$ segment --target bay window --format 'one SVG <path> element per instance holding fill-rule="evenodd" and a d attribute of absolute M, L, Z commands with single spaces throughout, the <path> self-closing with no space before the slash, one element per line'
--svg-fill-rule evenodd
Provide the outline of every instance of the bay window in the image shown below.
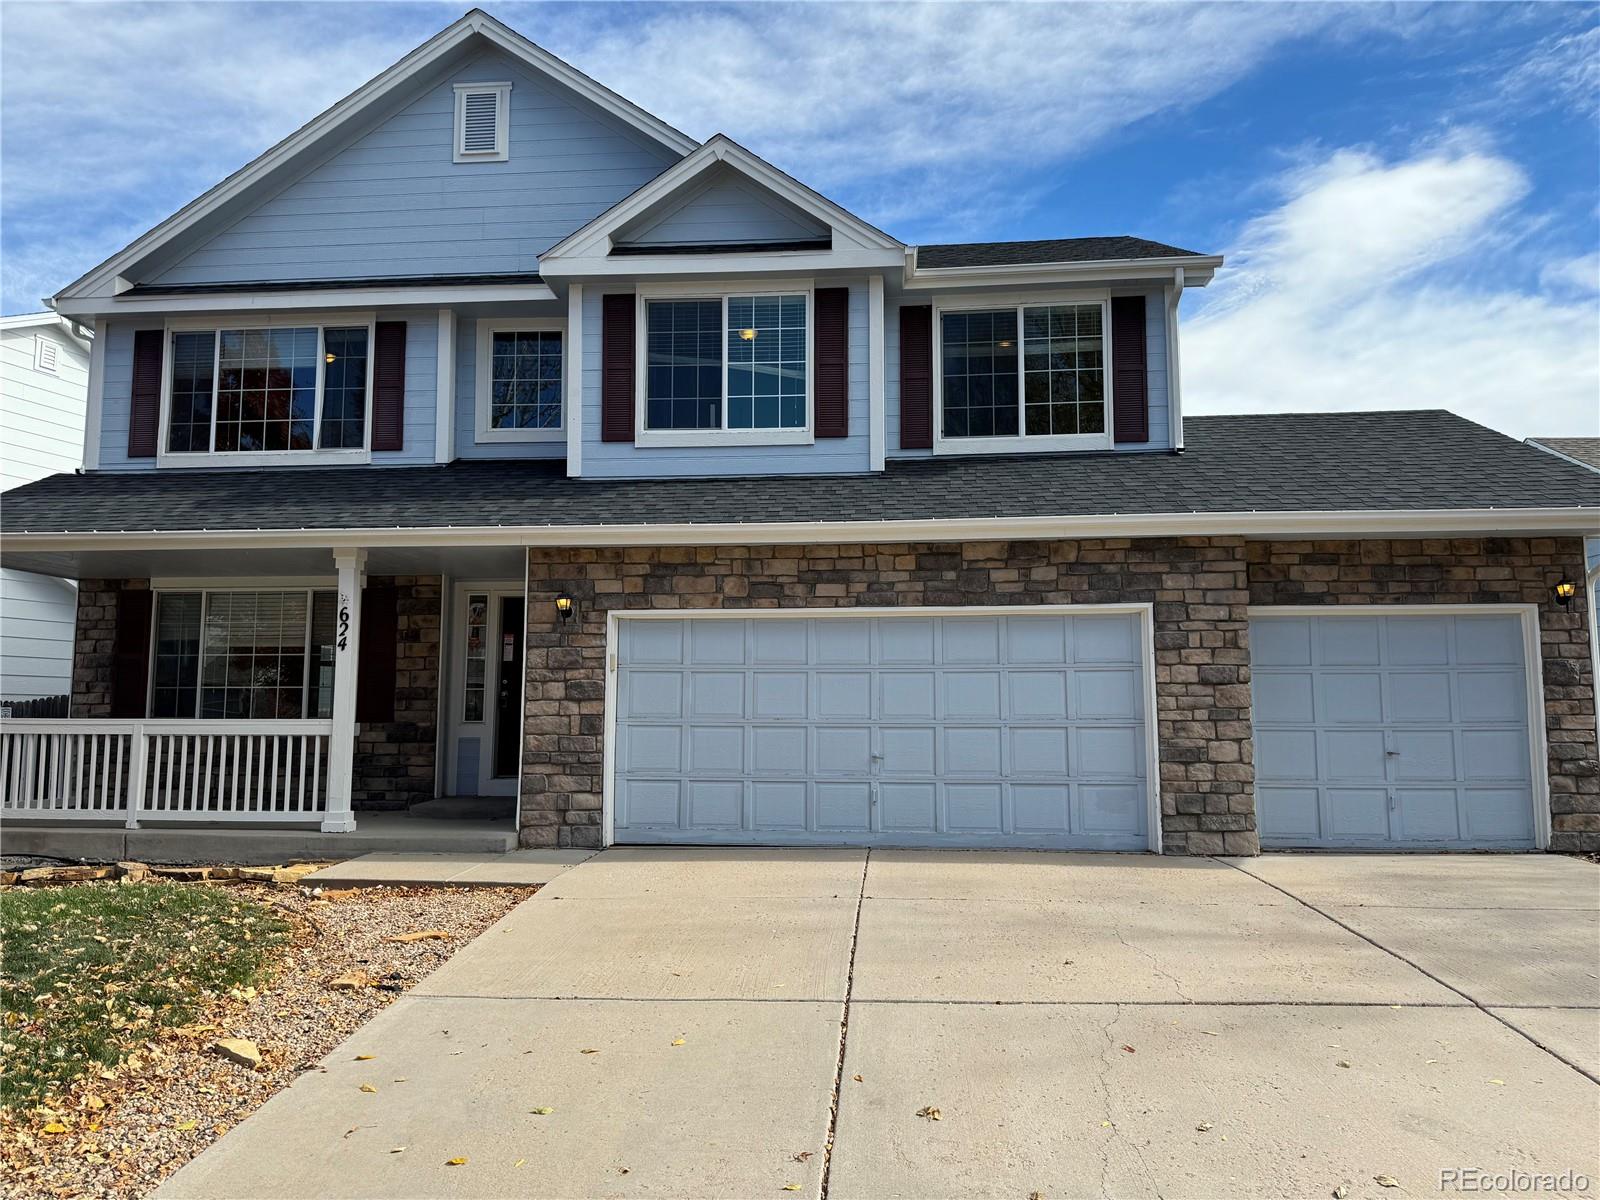
<path fill-rule="evenodd" d="M 169 336 L 164 455 L 323 452 L 366 453 L 371 385 L 371 322 L 306 325 L 261 325 L 171 329 Z"/>
<path fill-rule="evenodd" d="M 512 320 L 483 319 L 478 322 L 475 396 L 476 438 L 479 442 L 554 441 L 563 439 L 564 323 L 558 319 Z"/>
<path fill-rule="evenodd" d="M 327 718 L 331 715 L 336 599 L 335 592 L 295 589 L 284 591 L 163 591 L 157 592 L 152 659 L 150 713 L 156 718 L 251 719 Z"/>
<path fill-rule="evenodd" d="M 811 292 L 797 287 L 758 293 L 729 292 L 703 296 L 641 294 L 639 443 L 665 445 L 763 444 L 811 440 L 812 379 L 810 334 Z"/>
<path fill-rule="evenodd" d="M 939 362 L 938 449 L 957 450 L 1110 448 L 1108 413 L 1109 398 L 1105 300 L 1083 303 L 1024 303 L 978 308 L 942 308 L 938 315 Z"/>

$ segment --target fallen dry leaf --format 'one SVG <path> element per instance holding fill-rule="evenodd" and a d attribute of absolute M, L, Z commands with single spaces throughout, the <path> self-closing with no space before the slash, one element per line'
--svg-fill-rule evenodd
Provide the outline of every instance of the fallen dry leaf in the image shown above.
<path fill-rule="evenodd" d="M 1492 1078 L 1488 1081 L 1491 1085 L 1500 1086 L 1505 1086 L 1505 1080 L 1497 1078 Z"/>
<path fill-rule="evenodd" d="M 1380 1186 L 1386 1188 L 1394 1188 L 1399 1186 L 1399 1181 L 1394 1177 L 1387 1174 L 1378 1174 L 1373 1177 L 1375 1182 Z"/>
<path fill-rule="evenodd" d="M 594 1048 L 586 1048 L 580 1050 L 580 1053 L 586 1055 L 598 1054 L 601 1050 Z"/>
<path fill-rule="evenodd" d="M 194 1120 L 189 1120 L 177 1124 L 174 1128 L 180 1131 L 191 1131 L 197 1128 L 198 1121 Z"/>
<path fill-rule="evenodd" d="M 929 1106 L 925 1106 L 914 1115 L 934 1121 L 942 1120 L 942 1114 L 940 1108 Z"/>
<path fill-rule="evenodd" d="M 1332 1195 L 1335 1200 L 1345 1200 L 1349 1193 L 1349 1189 L 1346 1184 L 1341 1183 L 1333 1190 Z"/>
<path fill-rule="evenodd" d="M 790 1183 L 783 1185 L 782 1190 L 787 1191 L 797 1191 L 801 1190 L 801 1185 L 796 1183 Z"/>
<path fill-rule="evenodd" d="M 451 936 L 447 931 L 431 930 L 415 931 L 397 935 L 388 936 L 382 939 L 385 943 L 394 944 L 406 944 L 429 940 L 448 940 Z"/>
<path fill-rule="evenodd" d="M 681 1038 L 674 1039 L 671 1043 L 672 1046 L 680 1046 L 685 1044 L 686 1039 L 679 1037 Z"/>
<path fill-rule="evenodd" d="M 525 1163 L 526 1159 L 517 1159 L 513 1164 L 513 1168 L 519 1168 Z"/>
<path fill-rule="evenodd" d="M 395 1146 L 390 1149 L 389 1153 L 394 1154 L 402 1153 L 406 1150 L 406 1146 Z"/>
<path fill-rule="evenodd" d="M 55 1135 L 64 1134 L 68 1132 L 67 1126 L 58 1122 L 51 1122 L 42 1127 L 42 1133 Z"/>
<path fill-rule="evenodd" d="M 372 1060 L 377 1056 L 368 1054 L 362 1054 L 354 1057 L 353 1061 L 368 1061 Z"/>
<path fill-rule="evenodd" d="M 1210 1130 L 1215 1127 L 1212 1122 L 1204 1121 L 1199 1124 L 1195 1127 L 1198 1132 L 1205 1132 Z"/>
<path fill-rule="evenodd" d="M 374 1085 L 368 1084 L 361 1084 L 359 1090 L 364 1093 L 375 1094 L 378 1090 Z"/>
<path fill-rule="evenodd" d="M 792 1156 L 792 1161 L 803 1163 L 813 1156 L 813 1152 L 809 1151 L 803 1151 Z"/>
<path fill-rule="evenodd" d="M 1130 1045 L 1124 1044 L 1119 1048 L 1125 1052 L 1131 1054 L 1136 1053 L 1135 1048 Z"/>
<path fill-rule="evenodd" d="M 863 1076 L 860 1074 L 854 1074 L 852 1077 L 853 1081 L 858 1082 L 863 1082 Z"/>
<path fill-rule="evenodd" d="M 1342 1059 L 1335 1062 L 1337 1067 L 1349 1069 L 1351 1067 L 1351 1063 L 1347 1060 L 1342 1060 Z"/>
<path fill-rule="evenodd" d="M 529 1110 L 532 1115 L 550 1115 L 555 1111 L 553 1107 L 545 1106 L 541 1106 Z"/>
<path fill-rule="evenodd" d="M 467 1157 L 463 1156 L 459 1156 L 447 1160 L 445 1165 L 454 1166 L 466 1165 L 468 1161 Z"/>

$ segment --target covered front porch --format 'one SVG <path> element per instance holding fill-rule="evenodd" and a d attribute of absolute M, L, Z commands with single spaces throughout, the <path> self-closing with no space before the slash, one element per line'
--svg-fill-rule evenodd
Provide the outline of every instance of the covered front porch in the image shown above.
<path fill-rule="evenodd" d="M 80 581 L 71 703 L 66 719 L 7 719 L 0 723 L 0 810 L 7 851 L 73 857 L 132 857 L 155 861 L 344 857 L 376 850 L 504 851 L 515 847 L 522 736 L 525 564 L 519 546 L 246 549 L 207 541 L 188 550 L 156 545 L 4 554 L 4 560 Z"/>

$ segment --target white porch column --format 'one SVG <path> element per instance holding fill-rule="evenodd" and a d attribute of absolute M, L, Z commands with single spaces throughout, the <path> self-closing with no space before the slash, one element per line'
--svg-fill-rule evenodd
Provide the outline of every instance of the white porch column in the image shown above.
<path fill-rule="evenodd" d="M 353 759 L 356 730 L 356 694 L 361 612 L 361 593 L 367 551 L 358 549 L 334 551 L 338 585 L 338 600 L 336 620 L 332 726 L 329 748 L 327 804 L 321 830 L 328 832 L 351 832 L 356 828 L 352 812 Z"/>

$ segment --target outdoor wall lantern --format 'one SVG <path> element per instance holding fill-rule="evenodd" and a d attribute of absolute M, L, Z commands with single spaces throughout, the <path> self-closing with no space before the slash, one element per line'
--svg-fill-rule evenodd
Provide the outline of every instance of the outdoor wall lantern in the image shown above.
<path fill-rule="evenodd" d="M 570 620 L 575 612 L 575 600 L 571 594 L 563 592 L 555 598 L 555 607 L 563 622 Z"/>
<path fill-rule="evenodd" d="M 1577 591 L 1576 584 L 1569 578 L 1564 578 L 1554 585 L 1553 592 L 1556 603 L 1563 608 L 1568 608 Z"/>

